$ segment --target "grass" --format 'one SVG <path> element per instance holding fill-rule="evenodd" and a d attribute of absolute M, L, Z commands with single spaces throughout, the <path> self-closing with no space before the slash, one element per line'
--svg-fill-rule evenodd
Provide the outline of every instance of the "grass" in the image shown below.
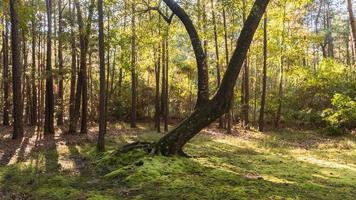
<path fill-rule="evenodd" d="M 0 196 L 33 199 L 207 199 L 334 199 L 352 200 L 356 195 L 356 140 L 353 136 L 334 138 L 325 137 L 318 133 L 311 131 L 303 131 L 285 130 L 277 132 L 268 132 L 264 134 L 257 132 L 249 132 L 236 136 L 230 136 L 219 133 L 215 134 L 201 133 L 186 146 L 186 152 L 195 157 L 187 158 L 148 156 L 143 152 L 138 150 L 122 154 L 115 150 L 128 142 L 136 140 L 153 141 L 162 136 L 143 127 L 134 131 L 121 127 L 113 127 L 107 138 L 107 151 L 102 154 L 96 153 L 94 140 L 86 140 L 72 143 L 68 140 L 55 140 L 52 144 L 56 148 L 40 149 L 34 149 L 26 158 L 13 164 L 0 167 Z"/>

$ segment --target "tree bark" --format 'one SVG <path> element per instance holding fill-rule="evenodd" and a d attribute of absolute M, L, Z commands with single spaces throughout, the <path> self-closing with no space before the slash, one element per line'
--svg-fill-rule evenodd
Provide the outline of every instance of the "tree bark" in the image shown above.
<path fill-rule="evenodd" d="M 225 8 L 223 8 L 223 18 L 224 32 L 224 36 L 225 54 L 225 66 L 227 67 L 229 63 L 229 53 L 228 40 L 227 23 L 227 18 Z M 226 124 L 225 128 L 226 128 L 228 134 L 231 134 L 232 123 L 231 108 L 231 106 L 225 115 L 226 119 Z"/>
<path fill-rule="evenodd" d="M 80 68 L 78 76 L 77 85 L 76 97 L 75 102 L 75 112 L 74 121 L 71 128 L 70 128 L 69 132 L 72 133 L 76 132 L 76 126 L 80 109 L 80 100 L 82 100 L 81 111 L 81 128 L 80 133 L 85 134 L 87 133 L 88 104 L 87 71 L 87 60 L 86 56 L 88 51 L 90 33 L 91 31 L 91 25 L 93 14 L 95 0 L 91 0 L 89 7 L 87 22 L 85 27 L 79 0 L 74 0 L 77 12 L 77 19 L 79 27 L 80 49 Z"/>
<path fill-rule="evenodd" d="M 137 84 L 136 75 L 137 54 L 136 37 L 136 33 L 135 14 L 136 16 L 135 10 L 135 6 L 133 3 L 131 9 L 132 9 L 131 24 L 131 29 L 132 33 L 131 44 L 131 82 L 132 82 L 131 89 L 132 94 L 131 97 L 131 124 L 130 122 L 131 128 L 136 128 L 137 107 L 137 89 L 136 82 Z"/>
<path fill-rule="evenodd" d="M 262 87 L 261 106 L 260 110 L 259 119 L 259 131 L 263 132 L 264 130 L 264 118 L 265 104 L 266 98 L 267 80 L 267 13 L 266 11 L 264 19 L 263 44 L 263 70 Z"/>
<path fill-rule="evenodd" d="M 36 75 L 36 36 L 37 38 L 36 29 L 36 14 L 35 16 L 36 10 L 34 0 L 32 0 L 32 8 L 34 13 L 31 17 L 32 22 L 32 53 L 32 68 L 31 72 L 32 90 L 32 99 L 31 116 L 31 120 L 30 124 L 33 126 L 37 125 L 37 117 L 38 119 L 37 112 L 37 94 Z"/>
<path fill-rule="evenodd" d="M 62 5 L 62 0 L 58 0 L 58 71 L 59 69 L 58 80 L 59 84 L 57 85 L 59 86 L 58 91 L 58 95 L 57 102 L 58 106 L 57 119 L 57 125 L 63 125 L 63 116 L 64 106 L 63 97 L 64 93 L 63 82 L 63 36 L 63 21 L 62 12 L 63 14 Z"/>
<path fill-rule="evenodd" d="M 356 47 L 356 26 L 355 19 L 353 11 L 352 0 L 347 0 L 347 9 L 348 7 L 349 20 L 352 32 L 353 37 L 354 47 Z"/>
<path fill-rule="evenodd" d="M 98 43 L 99 51 L 100 75 L 100 84 L 99 115 L 99 133 L 97 147 L 98 151 L 103 152 L 105 149 L 105 143 L 106 123 L 106 110 L 105 106 L 106 102 L 106 91 L 105 84 L 106 86 L 105 77 L 105 54 L 104 39 L 104 35 L 103 14 L 103 0 L 98 0 L 99 28 L 99 45 Z"/>
<path fill-rule="evenodd" d="M 23 137 L 23 106 L 21 101 L 22 99 L 21 89 L 22 77 L 22 67 L 20 61 L 20 53 L 21 51 L 19 33 L 19 24 L 18 7 L 20 6 L 20 2 L 17 0 L 10 0 L 10 8 L 11 30 L 11 38 L 12 60 L 12 73 L 13 81 L 12 79 L 13 85 L 12 83 L 13 91 L 13 116 L 14 120 L 13 127 L 13 134 L 12 138 L 15 139 Z"/>
<path fill-rule="evenodd" d="M 9 51 L 8 39 L 9 41 L 8 34 L 8 23 L 6 19 L 6 17 L 4 17 L 3 20 L 4 20 L 3 39 L 3 93 L 4 91 L 3 98 L 4 103 L 3 112 L 3 124 L 4 126 L 8 126 L 10 124 L 9 121 L 9 111 L 10 107 L 9 96 Z M 5 11 L 4 14 L 5 16 Z"/>
<path fill-rule="evenodd" d="M 168 155 L 185 155 L 183 151 L 183 146 L 204 128 L 227 112 L 230 106 L 234 88 L 237 78 L 241 69 L 251 42 L 260 20 L 262 17 L 269 2 L 269 0 L 256 0 L 246 21 L 243 27 L 237 42 L 236 48 L 231 58 L 220 87 L 214 97 L 206 103 L 197 107 L 192 114 L 175 128 L 163 137 L 157 142 L 153 151 L 157 154 Z"/>
<path fill-rule="evenodd" d="M 52 64 L 51 58 L 52 43 L 51 39 L 52 35 L 52 0 L 46 0 L 47 14 L 47 50 L 46 55 L 47 53 L 46 64 L 46 85 L 45 106 L 45 116 L 44 133 L 47 134 L 54 134 L 54 98 L 53 89 Z"/>
<path fill-rule="evenodd" d="M 214 8 L 214 0 L 211 0 L 212 18 L 214 30 L 214 42 L 215 46 L 216 64 L 216 71 L 217 85 L 217 89 L 219 88 L 221 81 L 221 77 L 220 60 L 219 52 L 218 35 L 217 29 L 216 18 Z M 223 119 L 221 118 L 219 118 L 219 128 L 222 128 L 223 126 Z"/>
<path fill-rule="evenodd" d="M 76 39 L 74 30 L 75 12 L 75 7 L 70 0 L 69 4 L 71 8 L 70 9 L 70 17 L 71 15 L 70 24 L 71 30 L 70 34 L 71 54 L 71 71 L 70 88 L 70 92 L 69 113 L 69 132 L 75 132 L 76 128 L 75 127 L 76 120 L 75 116 L 77 116 L 75 112 L 75 106 L 76 98 L 75 94 L 76 84 L 76 79 L 77 69 L 76 64 L 77 66 L 76 59 Z"/>

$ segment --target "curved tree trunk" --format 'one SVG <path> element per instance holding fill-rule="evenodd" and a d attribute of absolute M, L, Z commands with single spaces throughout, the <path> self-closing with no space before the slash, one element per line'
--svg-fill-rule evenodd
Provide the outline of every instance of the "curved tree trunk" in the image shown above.
<path fill-rule="evenodd" d="M 196 59 L 197 66 L 198 70 L 198 94 L 196 106 L 198 106 L 205 103 L 209 100 L 209 80 L 208 68 L 205 61 L 206 61 L 205 56 L 206 58 L 202 45 L 202 43 L 196 30 L 191 20 L 185 11 L 179 6 L 175 0 L 163 0 L 166 4 L 171 10 L 181 21 L 184 25 L 189 35 L 193 48 Z"/>
<path fill-rule="evenodd" d="M 159 140 L 154 149 L 154 153 L 165 155 L 184 155 L 183 148 L 184 145 L 204 128 L 227 112 L 230 105 L 233 92 L 236 81 L 244 61 L 255 32 L 270 0 L 256 0 L 239 36 L 236 48 L 230 60 L 229 64 L 222 81 L 221 85 L 213 98 L 205 103 L 198 106 L 190 116 L 174 129 Z"/>

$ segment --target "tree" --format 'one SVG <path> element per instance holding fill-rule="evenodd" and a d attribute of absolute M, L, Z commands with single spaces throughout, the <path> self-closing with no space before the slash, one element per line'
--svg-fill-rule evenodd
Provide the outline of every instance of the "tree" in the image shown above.
<path fill-rule="evenodd" d="M 136 28 L 135 15 L 136 15 L 135 11 L 135 7 L 134 2 L 131 6 L 132 11 L 131 22 L 131 49 L 131 98 L 131 120 L 130 122 L 131 128 L 136 128 L 137 107 L 137 85 L 136 87 L 137 81 L 136 69 L 137 61 L 137 55 L 136 36 Z"/>
<path fill-rule="evenodd" d="M 259 131 L 264 131 L 264 120 L 265 104 L 266 98 L 267 80 L 267 13 L 266 11 L 264 19 L 263 38 L 263 68 L 262 87 L 261 106 L 260 110 L 259 119 Z"/>
<path fill-rule="evenodd" d="M 214 30 L 214 44 L 215 48 L 216 64 L 216 70 L 217 88 L 219 88 L 221 81 L 221 73 L 220 64 L 219 49 L 218 38 L 218 34 L 216 20 L 214 8 L 214 0 L 211 0 L 212 15 L 212 19 Z M 222 128 L 223 126 L 223 122 L 222 118 L 219 118 L 219 127 Z M 226 24 L 226 20 L 225 20 L 225 22 L 224 26 Z M 225 17 L 223 18 L 225 19 Z"/>
<path fill-rule="evenodd" d="M 54 100 L 53 87 L 52 66 L 51 62 L 52 56 L 51 58 L 52 44 L 51 38 L 52 36 L 52 0 L 46 0 L 47 14 L 47 49 L 46 56 L 47 54 L 46 63 L 46 85 L 45 106 L 45 116 L 44 133 L 47 134 L 54 134 Z"/>
<path fill-rule="evenodd" d="M 36 75 L 36 7 L 34 0 L 32 0 L 32 9 L 33 9 L 31 18 L 32 32 L 32 51 L 31 49 L 32 57 L 32 68 L 31 72 L 32 90 L 32 99 L 31 116 L 31 120 L 30 124 L 33 126 L 37 125 L 37 117 L 38 119 L 37 110 L 37 94 Z"/>
<path fill-rule="evenodd" d="M 284 2 L 283 14 L 282 25 L 281 41 L 280 54 L 279 73 L 279 77 L 278 96 L 278 105 L 276 115 L 275 123 L 274 125 L 276 129 L 279 125 L 281 116 L 282 109 L 283 89 L 284 71 L 284 52 L 285 36 L 285 32 L 286 14 L 286 10 L 287 4 L 285 0 Z"/>
<path fill-rule="evenodd" d="M 75 117 L 79 114 L 75 113 L 75 102 L 77 101 L 75 97 L 76 81 L 77 68 L 76 55 L 76 39 L 74 30 L 75 12 L 75 7 L 71 1 L 69 1 L 70 9 L 70 15 L 71 19 L 70 20 L 70 35 L 71 55 L 71 73 L 70 84 L 70 88 L 69 117 L 69 132 L 71 133 L 75 132 L 76 128 L 76 119 Z M 79 107 L 78 110 L 79 112 Z"/>
<path fill-rule="evenodd" d="M 63 114 L 64 106 L 63 97 L 64 93 L 63 82 L 63 56 L 63 38 L 64 40 L 63 31 L 63 15 L 62 0 L 58 0 L 58 59 L 59 81 L 59 85 L 57 101 L 58 106 L 57 119 L 57 125 L 63 125 Z"/>
<path fill-rule="evenodd" d="M 351 28 L 353 39 L 355 49 L 356 47 L 356 26 L 353 10 L 352 4 L 352 0 L 347 0 L 347 5 L 349 17 L 349 20 Z"/>
<path fill-rule="evenodd" d="M 236 48 L 231 58 L 221 84 L 217 92 L 212 99 L 207 102 L 196 107 L 192 114 L 171 131 L 160 139 L 156 144 L 153 150 L 155 154 L 170 155 L 186 155 L 183 151 L 183 146 L 204 128 L 227 112 L 230 106 L 236 80 L 242 67 L 243 63 L 255 32 L 269 2 L 269 0 L 256 0 L 244 25 L 238 38 Z M 173 2 L 171 3 L 174 5 L 177 3 Z"/>
<path fill-rule="evenodd" d="M 73 121 L 70 122 L 69 133 L 75 133 L 79 114 L 80 110 L 80 103 L 82 102 L 81 109 L 82 107 L 81 124 L 81 133 L 86 135 L 87 131 L 88 104 L 87 83 L 87 55 L 89 44 L 89 39 L 91 31 L 91 24 L 93 15 L 94 5 L 95 0 L 91 0 L 90 2 L 87 20 L 86 27 L 84 24 L 84 20 L 82 14 L 80 3 L 78 0 L 74 0 L 77 12 L 77 19 L 79 27 L 80 49 L 80 69 L 78 73 L 78 77 L 76 85 L 77 86 L 76 90 L 74 110 Z"/>
<path fill-rule="evenodd" d="M 206 64 L 205 54 L 202 45 L 202 43 L 197 32 L 197 31 L 187 13 L 173 0 L 163 0 L 166 4 L 176 16 L 180 19 L 189 35 L 193 48 L 196 59 L 197 66 L 198 70 L 198 90 L 197 101 L 196 106 L 206 103 L 209 99 L 209 83 L 208 68 Z M 166 16 L 165 20 L 172 20 L 173 15 L 168 19 Z M 159 13 L 162 15 L 162 12 Z"/>
<path fill-rule="evenodd" d="M 99 134 L 97 146 L 98 151 L 102 151 L 101 152 L 105 150 L 105 142 L 106 122 L 106 91 L 105 84 L 106 86 L 105 77 L 105 57 L 104 40 L 103 9 L 103 0 L 98 0 L 99 28 L 99 45 L 98 43 L 99 51 L 100 73 L 100 89 L 99 110 Z"/>
<path fill-rule="evenodd" d="M 243 77 L 242 84 L 242 112 L 243 126 L 246 128 L 248 128 L 249 120 L 249 91 L 250 87 L 249 82 L 249 66 L 248 59 L 246 59 L 244 65 Z M 246 9 L 247 5 L 246 4 L 246 0 L 243 0 L 243 20 L 245 23 L 246 19 Z"/>
<path fill-rule="evenodd" d="M 22 67 L 20 61 L 20 53 L 21 51 L 19 33 L 19 21 L 18 10 L 21 3 L 17 0 L 10 0 L 10 8 L 11 30 L 11 38 L 12 60 L 12 67 L 13 85 L 12 83 L 13 91 L 13 116 L 14 120 L 13 127 L 13 134 L 12 138 L 15 139 L 23 137 L 23 112 L 21 88 L 22 78 Z"/>
<path fill-rule="evenodd" d="M 9 59 L 8 34 L 8 23 L 6 19 L 5 10 L 4 8 L 4 18 L 3 16 L 4 27 L 2 35 L 3 41 L 3 52 L 2 50 L 3 56 L 3 98 L 4 102 L 3 113 L 3 124 L 4 126 L 8 126 L 10 124 L 9 121 L 9 111 L 10 107 L 9 96 L 9 64 L 8 59 Z"/>

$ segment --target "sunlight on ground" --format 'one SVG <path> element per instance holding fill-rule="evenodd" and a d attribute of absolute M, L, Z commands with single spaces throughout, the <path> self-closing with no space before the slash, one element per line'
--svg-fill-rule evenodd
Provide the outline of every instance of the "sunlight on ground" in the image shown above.
<path fill-rule="evenodd" d="M 295 158 L 296 159 L 300 161 L 307 162 L 311 164 L 313 164 L 317 165 L 321 167 L 329 168 L 333 168 L 337 169 L 338 168 L 343 169 L 347 169 L 356 172 L 356 165 L 350 164 L 342 164 L 330 161 L 328 161 L 316 158 L 309 156 L 294 156 Z"/>
<path fill-rule="evenodd" d="M 355 151 L 355 142 L 351 139 L 326 139 L 313 133 L 295 132 L 273 132 L 264 134 L 257 132 L 241 132 L 238 136 L 226 135 L 216 130 L 202 132 L 189 143 L 185 150 L 192 158 L 185 158 L 154 156 L 147 156 L 144 151 L 136 151 L 125 153 L 120 153 L 115 150 L 130 142 L 139 141 L 155 141 L 162 136 L 143 125 L 136 129 L 127 128 L 127 124 L 111 124 L 106 138 L 107 152 L 99 155 L 96 151 L 96 135 L 97 127 L 91 127 L 87 138 L 82 139 L 83 135 L 63 135 L 59 129 L 54 137 L 44 137 L 40 134 L 28 135 L 17 144 L 7 166 L 0 167 L 0 190 L 5 187 L 13 193 L 24 190 L 38 199 L 76 199 L 94 197 L 105 199 L 234 199 L 301 199 L 325 199 L 352 200 L 355 193 L 356 163 L 354 155 Z M 8 152 L 2 147 L 1 151 Z"/>
<path fill-rule="evenodd" d="M 19 157 L 24 158 L 28 157 L 31 152 L 31 151 L 35 146 L 40 139 L 41 141 L 42 134 L 37 131 L 35 131 L 33 135 L 30 137 L 23 137 L 19 147 L 16 150 L 14 154 L 11 158 L 8 163 L 8 165 L 14 164 L 18 162 Z M 20 155 L 21 154 L 23 155 Z"/>

